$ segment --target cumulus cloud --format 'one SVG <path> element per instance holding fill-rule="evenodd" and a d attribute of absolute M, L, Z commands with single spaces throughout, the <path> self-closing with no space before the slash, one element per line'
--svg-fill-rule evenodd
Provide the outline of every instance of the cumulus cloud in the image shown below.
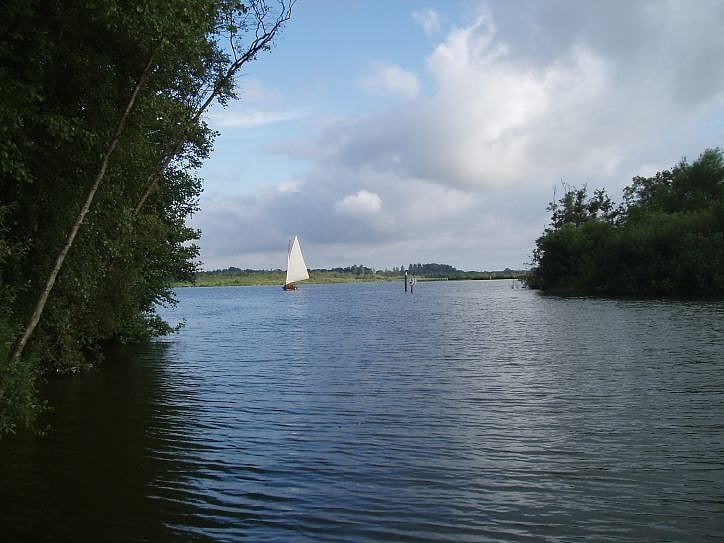
<path fill-rule="evenodd" d="M 310 161 L 314 166 L 298 178 L 295 192 L 261 190 L 227 202 L 204 202 L 205 257 L 214 254 L 214 266 L 228 250 L 215 241 L 231 235 L 233 251 L 251 267 L 277 258 L 269 247 L 285 247 L 290 233 L 303 231 L 305 252 L 318 267 L 358 263 L 378 266 L 437 261 L 468 269 L 519 267 L 529 260 L 534 240 L 547 222 L 545 207 L 558 180 L 617 189 L 637 173 L 670 166 L 684 154 L 693 158 L 706 146 L 721 145 L 721 127 L 724 123 L 724 73 L 713 60 L 724 56 L 724 35 L 717 26 L 724 18 L 724 4 L 716 1 L 684 2 L 579 2 L 521 0 L 515 3 L 484 3 L 468 23 L 452 28 L 429 52 L 424 62 L 431 92 L 421 96 L 418 78 L 393 64 L 379 64 L 363 84 L 371 91 L 394 92 L 409 99 L 395 107 L 365 115 L 329 119 L 317 133 L 276 145 L 275 151 Z"/>
<path fill-rule="evenodd" d="M 203 229 L 202 256 L 206 269 L 214 269 L 232 265 L 244 268 L 274 268 L 282 266 L 289 235 L 300 234 L 309 266 L 329 267 L 362 263 L 378 267 L 406 265 L 412 262 L 439 261 L 473 269 L 499 266 L 502 270 L 510 262 L 522 264 L 529 256 L 528 241 L 538 232 L 515 225 L 517 216 L 526 211 L 524 205 L 501 192 L 475 198 L 465 191 L 435 183 L 368 168 L 356 169 L 330 165 L 323 169 L 309 172 L 302 182 L 292 182 L 279 186 L 260 185 L 253 193 L 230 197 L 204 196 L 202 210 L 194 225 Z M 548 195 L 546 190 L 538 199 L 545 199 Z M 465 260 L 459 255 L 469 253 Z M 450 254 L 451 248 L 460 254 Z"/>
<path fill-rule="evenodd" d="M 373 65 L 373 72 L 370 76 L 365 77 L 360 80 L 361 85 L 370 92 L 379 93 L 387 93 L 400 96 L 404 98 L 413 98 L 417 96 L 419 92 L 419 82 L 417 76 L 413 72 L 405 70 L 394 64 L 382 63 L 377 63 Z"/>
<path fill-rule="evenodd" d="M 548 179 L 565 176 L 612 175 L 620 167 L 631 147 L 699 113 L 703 100 L 714 104 L 722 99 L 721 82 L 691 104 L 678 100 L 679 84 L 676 78 L 660 81 L 654 73 L 638 73 L 632 78 L 620 66 L 627 58 L 611 57 L 611 50 L 581 41 L 573 42 L 546 61 L 531 63 L 527 56 L 515 57 L 516 48 L 501 37 L 491 12 L 482 12 L 470 26 L 453 29 L 427 58 L 427 69 L 437 88 L 434 94 L 370 117 L 339 122 L 322 132 L 316 145 L 331 154 L 328 159 L 353 166 L 370 165 L 407 175 L 468 188 L 520 184 L 535 177 Z M 645 46 L 644 54 L 659 58 L 657 47 L 671 39 L 661 34 L 658 41 Z M 682 58 L 681 70 L 689 70 Z"/>
<path fill-rule="evenodd" d="M 334 205 L 335 212 L 340 215 L 354 216 L 355 217 L 367 216 L 379 213 L 382 207 L 382 200 L 378 194 L 364 190 L 361 190 L 354 194 L 349 195 L 338 201 Z"/>

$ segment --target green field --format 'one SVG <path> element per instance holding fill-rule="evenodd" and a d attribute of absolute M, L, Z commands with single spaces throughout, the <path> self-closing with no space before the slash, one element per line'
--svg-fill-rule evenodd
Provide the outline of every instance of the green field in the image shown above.
<path fill-rule="evenodd" d="M 283 285 L 285 278 L 285 270 L 261 270 L 241 269 L 232 267 L 224 270 L 205 271 L 197 272 L 194 283 L 184 282 L 177 282 L 174 286 L 241 286 L 264 285 Z M 375 270 L 362 266 L 353 266 L 348 268 L 316 269 L 309 270 L 310 279 L 305 282 L 317 284 L 362 282 L 403 281 L 405 271 L 395 270 Z M 473 280 L 510 279 L 523 277 L 527 272 L 507 269 L 502 271 L 461 271 L 449 266 L 426 264 L 413 267 L 417 279 L 421 281 L 442 280 Z"/>
<path fill-rule="evenodd" d="M 281 270 L 244 270 L 234 271 L 223 270 L 211 272 L 197 272 L 195 283 L 177 283 L 176 286 L 240 286 L 263 285 L 284 285 L 285 272 Z M 309 270 L 310 277 L 307 283 L 337 283 L 382 281 L 393 280 L 396 278 L 375 274 L 370 274 L 358 276 L 326 270 Z M 398 276 L 398 280 L 402 281 L 402 276 Z"/>

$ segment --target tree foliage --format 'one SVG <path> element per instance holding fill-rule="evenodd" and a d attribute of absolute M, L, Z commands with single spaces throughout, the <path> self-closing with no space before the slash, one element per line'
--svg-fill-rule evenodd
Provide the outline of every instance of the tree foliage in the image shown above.
<path fill-rule="evenodd" d="M 568 188 L 562 198 L 547 207 L 552 213 L 551 223 L 537 240 L 533 258 L 536 265 L 530 278 L 531 286 L 540 286 L 546 290 L 635 295 L 724 295 L 724 157 L 721 149 L 707 149 L 691 165 L 684 159 L 672 168 L 648 177 L 634 177 L 631 185 L 625 188 L 623 202 L 616 210 L 603 190 L 598 190 L 589 198 L 586 188 Z"/>
<path fill-rule="evenodd" d="M 34 386 L 39 373 L 73 373 L 95 362 L 103 342 L 139 340 L 170 331 L 155 313 L 156 304 L 174 304 L 169 282 L 192 279 L 196 268 L 198 232 L 186 226 L 186 220 L 196 209 L 202 183 L 193 173 L 211 151 L 214 135 L 201 116 L 214 100 L 224 104 L 234 97 L 234 76 L 242 66 L 269 48 L 276 32 L 290 16 L 291 3 L 282 1 L 269 6 L 262 0 L 190 0 L 186 2 L 94 0 L 75 2 L 17 0 L 4 3 L 0 29 L 0 243 L 0 433 L 31 419 L 39 404 Z M 29 352 L 21 359 L 11 356 L 19 338 L 29 331 Z M 41 316 L 36 328 L 28 326 L 39 307 Z M 51 293 L 42 304 L 37 303 L 46 289 Z"/>
<path fill-rule="evenodd" d="M 433 263 L 423 264 L 417 263 L 419 264 L 410 264 L 407 272 L 417 276 L 424 276 L 434 278 L 446 278 L 457 275 L 460 272 L 456 268 L 450 265 Z"/>

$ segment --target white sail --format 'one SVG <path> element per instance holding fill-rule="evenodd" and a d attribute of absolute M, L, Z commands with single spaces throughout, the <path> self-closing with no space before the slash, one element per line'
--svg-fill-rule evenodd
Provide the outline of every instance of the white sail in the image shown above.
<path fill-rule="evenodd" d="M 304 280 L 309 278 L 308 271 L 303 257 L 298 238 L 299 237 L 295 236 L 289 250 L 288 257 L 286 280 L 285 285 Z"/>

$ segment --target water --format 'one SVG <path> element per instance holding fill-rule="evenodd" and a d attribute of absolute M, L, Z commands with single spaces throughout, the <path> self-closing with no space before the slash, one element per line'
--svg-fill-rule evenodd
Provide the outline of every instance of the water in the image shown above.
<path fill-rule="evenodd" d="M 180 289 L 178 309 L 164 312 L 170 320 L 188 322 L 180 334 L 146 346 L 117 351 L 101 371 L 48 384 L 46 395 L 53 410 L 46 436 L 21 435 L 0 441 L 0 522 L 2 541 L 257 541 L 346 542 L 403 541 L 716 541 L 724 539 L 724 302 L 602 300 L 552 297 L 510 287 L 510 281 L 418 283 L 415 294 L 403 293 L 401 284 L 306 285 L 294 293 L 271 287 Z"/>

